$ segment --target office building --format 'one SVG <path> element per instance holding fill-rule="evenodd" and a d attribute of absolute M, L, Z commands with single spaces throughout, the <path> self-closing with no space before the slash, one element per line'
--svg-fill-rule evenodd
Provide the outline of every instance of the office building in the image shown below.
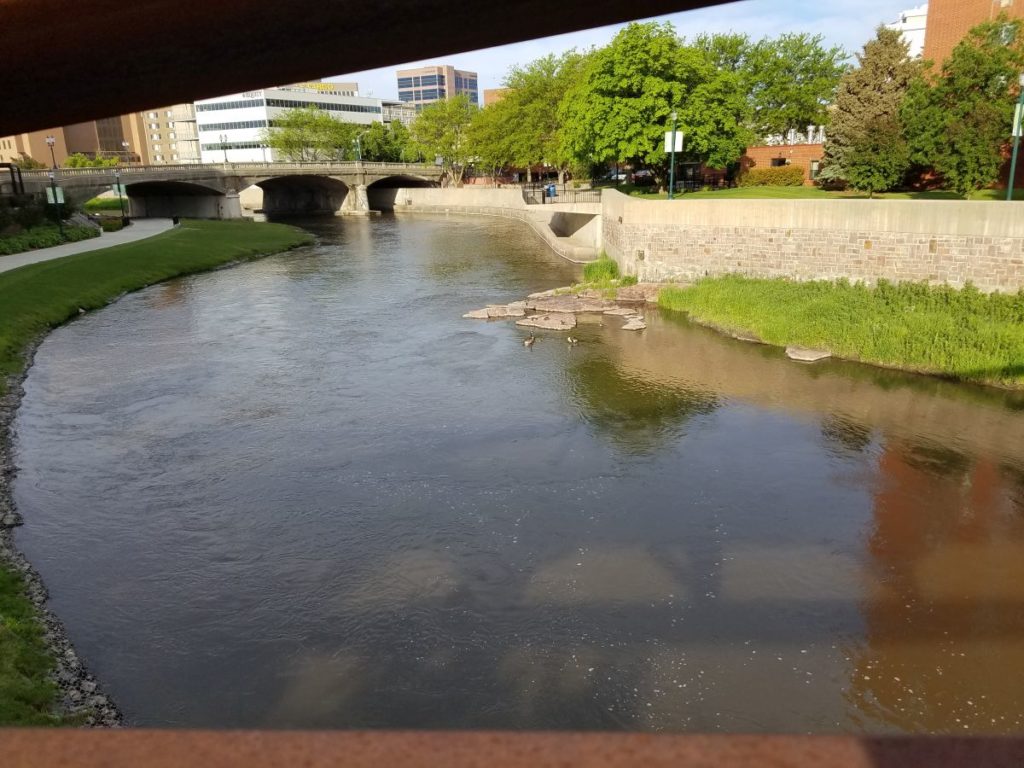
<path fill-rule="evenodd" d="M 134 114 L 85 122 L 4 137 L 0 137 L 0 162 L 22 162 L 26 156 L 49 167 L 55 159 L 58 166 L 62 166 L 69 156 L 79 153 L 88 157 L 118 157 L 124 163 L 149 163 L 149 158 L 142 121 L 138 115 Z M 52 136 L 54 140 L 52 155 L 46 138 Z"/>
<path fill-rule="evenodd" d="M 193 104 L 179 104 L 145 111 L 137 114 L 136 120 L 141 124 L 140 133 L 150 163 L 155 165 L 166 164 L 188 164 L 200 162 L 199 142 L 194 108 Z"/>
<path fill-rule="evenodd" d="M 473 105 L 479 105 L 478 73 L 459 70 L 447 65 L 433 65 L 417 68 L 397 71 L 397 78 L 399 101 L 413 105 L 417 111 L 425 105 L 456 95 L 465 95 Z"/>
<path fill-rule="evenodd" d="M 908 44 L 908 53 L 911 58 L 920 58 L 924 52 L 928 11 L 929 5 L 926 3 L 918 7 L 904 11 L 900 15 L 898 20 L 885 26 L 890 29 L 900 32 L 903 39 Z"/>
<path fill-rule="evenodd" d="M 317 81 L 244 92 L 195 102 L 195 113 L 201 162 L 272 162 L 280 159 L 262 139 L 264 131 L 273 125 L 275 119 L 288 110 L 315 105 L 335 119 L 368 126 L 375 121 L 387 124 L 397 121 L 409 124 L 415 117 L 415 109 L 401 102 L 358 96 L 358 86 L 354 83 L 329 83 Z"/>

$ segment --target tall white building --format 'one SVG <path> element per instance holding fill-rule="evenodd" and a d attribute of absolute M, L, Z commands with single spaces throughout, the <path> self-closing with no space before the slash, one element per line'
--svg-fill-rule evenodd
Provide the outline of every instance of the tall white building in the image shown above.
<path fill-rule="evenodd" d="M 928 12 L 928 4 L 926 3 L 918 7 L 901 12 L 899 20 L 885 25 L 889 29 L 900 32 L 909 49 L 909 57 L 918 58 L 923 55 Z"/>
<path fill-rule="evenodd" d="M 398 102 L 359 96 L 357 83 L 310 82 L 245 92 L 200 101 L 195 103 L 195 116 L 202 162 L 272 162 L 280 159 L 261 139 L 261 134 L 280 115 L 288 110 L 315 105 L 337 120 L 369 126 L 373 122 L 390 123 L 396 121 L 410 124 L 416 115 L 415 107 Z"/>

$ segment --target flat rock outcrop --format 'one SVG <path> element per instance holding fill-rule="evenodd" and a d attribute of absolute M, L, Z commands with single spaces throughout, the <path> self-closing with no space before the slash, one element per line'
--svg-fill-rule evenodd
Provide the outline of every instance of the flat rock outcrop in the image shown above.
<path fill-rule="evenodd" d="M 832 356 L 829 351 L 796 346 L 788 346 L 785 351 L 786 355 L 791 359 L 798 361 L 811 363 L 830 358 Z"/>
<path fill-rule="evenodd" d="M 549 313 L 602 313 L 617 306 L 615 302 L 600 298 L 591 298 L 572 295 L 563 295 L 546 298 L 536 299 L 527 302 L 527 308 L 535 311 Z"/>
<path fill-rule="evenodd" d="M 517 321 L 516 325 L 522 327 L 527 327 L 544 329 L 549 330 L 569 330 L 575 328 L 577 324 L 576 315 L 569 313 L 554 313 L 550 314 L 541 314 L 529 316 Z"/>

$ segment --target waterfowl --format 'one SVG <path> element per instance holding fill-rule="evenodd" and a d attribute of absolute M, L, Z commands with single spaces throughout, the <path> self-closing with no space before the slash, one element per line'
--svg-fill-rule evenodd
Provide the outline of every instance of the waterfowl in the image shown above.
<path fill-rule="evenodd" d="M 579 341 L 578 339 L 571 336 L 567 336 L 567 342 L 571 345 L 576 345 L 580 342 Z"/>
<path fill-rule="evenodd" d="M 535 342 L 535 337 L 532 333 L 530 336 L 523 341 L 524 347 L 531 347 Z"/>

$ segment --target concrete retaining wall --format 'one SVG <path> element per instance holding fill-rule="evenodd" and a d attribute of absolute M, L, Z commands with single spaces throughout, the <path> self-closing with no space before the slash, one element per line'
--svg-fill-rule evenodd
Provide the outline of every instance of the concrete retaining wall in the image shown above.
<path fill-rule="evenodd" d="M 530 226 L 558 255 L 575 262 L 586 262 L 596 259 L 601 250 L 600 204 L 586 204 L 527 205 L 519 188 L 501 189 L 464 188 L 455 189 L 425 188 L 402 188 L 397 190 L 394 197 L 394 213 L 403 215 L 413 213 L 481 215 L 518 219 Z"/>
<path fill-rule="evenodd" d="M 819 200 L 722 200 L 642 201 L 611 190 L 603 192 L 603 246 L 625 272 L 643 280 L 692 279 L 736 272 L 757 277 L 786 277 L 799 280 L 846 278 L 871 283 L 883 278 L 893 281 L 919 281 L 963 287 L 968 281 L 984 291 L 1016 292 L 1024 287 L 1024 206 L 1017 203 L 951 201 Z"/>

